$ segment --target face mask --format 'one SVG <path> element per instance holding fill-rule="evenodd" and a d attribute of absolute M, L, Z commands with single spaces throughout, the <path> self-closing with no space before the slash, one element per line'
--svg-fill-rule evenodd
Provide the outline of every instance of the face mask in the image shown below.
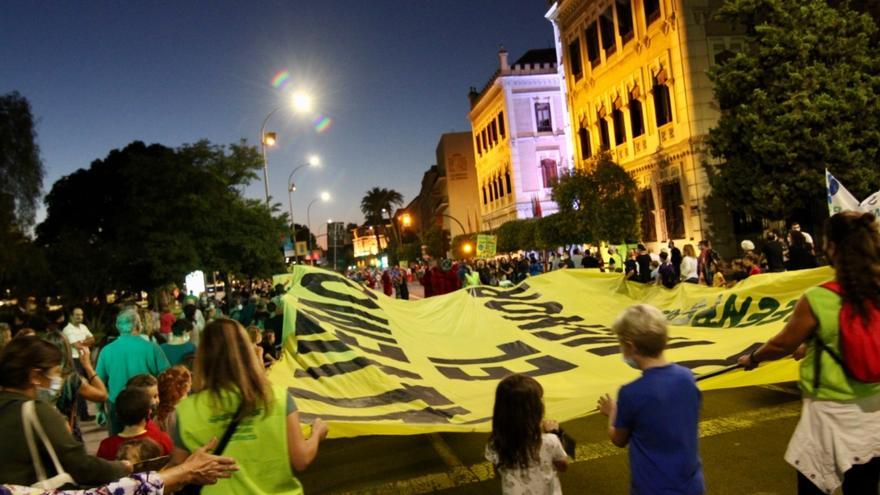
<path fill-rule="evenodd" d="M 623 361 L 629 366 L 634 369 L 639 369 L 638 364 L 632 358 L 624 356 L 622 356 Z"/>
<path fill-rule="evenodd" d="M 159 404 L 157 403 L 151 403 L 150 408 L 150 417 L 154 419 L 157 415 Z"/>
<path fill-rule="evenodd" d="M 44 400 L 51 403 L 55 401 L 59 394 L 63 385 L 63 379 L 59 376 L 50 378 L 50 384 L 48 388 L 38 387 L 37 392 L 38 399 Z"/>

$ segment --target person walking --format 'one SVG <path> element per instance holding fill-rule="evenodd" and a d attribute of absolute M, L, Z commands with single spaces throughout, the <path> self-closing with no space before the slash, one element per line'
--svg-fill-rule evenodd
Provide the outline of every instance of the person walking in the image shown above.
<path fill-rule="evenodd" d="M 175 444 L 171 465 L 181 461 L 200 446 L 214 438 L 221 438 L 232 421 L 238 421 L 237 431 L 246 433 L 234 436 L 222 454 L 236 459 L 240 470 L 230 477 L 202 490 L 204 495 L 236 493 L 261 494 L 303 494 L 303 487 L 292 471 L 304 471 L 317 457 L 319 445 L 329 432 L 327 426 L 320 418 L 314 421 L 309 438 L 304 437 L 295 400 L 287 388 L 271 385 L 243 327 L 235 320 L 217 319 L 206 326 L 194 362 L 192 394 L 177 405 L 176 431 L 170 432 Z"/>
<path fill-rule="evenodd" d="M 826 222 L 826 254 L 835 269 L 834 282 L 809 289 L 800 299 L 784 328 L 767 342 L 749 354 L 739 357 L 738 361 L 747 371 L 758 367 L 760 363 L 779 359 L 793 354 L 800 362 L 799 384 L 804 399 L 801 417 L 785 453 L 785 460 L 797 470 L 798 493 L 802 495 L 832 493 L 842 484 L 844 495 L 877 495 L 880 477 L 880 353 L 878 349 L 880 329 L 880 236 L 875 217 L 872 213 L 840 212 Z M 874 377 L 852 376 L 855 369 L 872 371 Z M 842 341 L 850 341 L 850 345 L 843 347 Z"/>

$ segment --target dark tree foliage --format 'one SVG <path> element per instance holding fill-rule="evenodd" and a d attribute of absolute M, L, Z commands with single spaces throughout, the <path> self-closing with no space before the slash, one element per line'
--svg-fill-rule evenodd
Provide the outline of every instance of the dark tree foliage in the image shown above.
<path fill-rule="evenodd" d="M 262 163 L 257 151 L 243 142 L 226 147 L 203 141 L 177 149 L 135 142 L 120 150 L 113 150 L 104 158 L 57 181 L 46 199 L 48 214 L 46 220 L 37 227 L 38 243 L 45 248 L 54 277 L 62 282 L 65 292 L 77 296 L 99 295 L 111 289 L 150 290 L 171 282 L 181 282 L 185 274 L 196 269 L 249 276 L 268 276 L 283 270 L 280 243 L 287 231 L 284 215 L 277 214 L 277 205 L 270 211 L 262 201 L 244 199 L 239 191 L 254 178 Z"/>
<path fill-rule="evenodd" d="M 559 207 L 562 226 L 556 228 L 562 232 L 561 244 L 608 241 L 614 244 L 637 237 L 639 218 L 639 209 L 636 199 L 637 188 L 635 182 L 624 169 L 615 163 L 607 156 L 601 156 L 594 168 L 588 171 L 578 170 L 561 178 L 553 189 L 553 198 Z"/>
<path fill-rule="evenodd" d="M 11 197 L 14 205 L 14 223 L 23 230 L 32 225 L 37 204 L 40 198 L 44 173 L 44 168 L 36 141 L 36 134 L 30 103 L 16 91 L 8 94 L 0 96 L 0 182 L 3 186 L 0 195 Z M 3 207 L 8 209 L 8 199 L 3 199 Z"/>
<path fill-rule="evenodd" d="M 712 68 L 710 72 L 721 113 L 717 126 L 709 132 L 708 150 L 720 163 L 709 170 L 714 193 L 729 206 L 745 213 L 776 220 L 788 218 L 795 212 L 821 210 L 825 197 L 823 173 L 827 167 L 857 197 L 865 197 L 880 185 L 880 68 L 880 57 L 872 38 L 878 29 L 870 16 L 854 12 L 844 3 L 833 9 L 825 0 L 728 0 L 718 13 L 720 19 L 745 28 L 748 49 Z"/>

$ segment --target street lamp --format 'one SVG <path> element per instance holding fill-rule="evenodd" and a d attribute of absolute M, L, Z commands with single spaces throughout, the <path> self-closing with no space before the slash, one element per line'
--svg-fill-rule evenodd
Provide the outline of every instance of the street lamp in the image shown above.
<path fill-rule="evenodd" d="M 307 211 L 307 222 L 309 230 L 309 238 L 308 236 L 309 249 L 311 255 L 312 248 L 311 241 L 312 237 L 312 233 L 310 219 L 310 210 L 312 206 L 315 202 L 320 201 L 326 202 L 330 200 L 330 194 L 325 191 L 320 193 L 320 196 L 314 199 L 308 204 Z"/>
<path fill-rule="evenodd" d="M 292 192 L 296 190 L 296 187 L 293 178 L 295 173 L 302 168 L 307 166 L 316 167 L 320 165 L 320 158 L 316 155 L 310 155 L 305 164 L 300 165 L 293 170 L 289 176 L 288 181 L 289 212 L 290 223 L 290 227 L 293 237 L 294 246 L 296 242 L 296 232 L 292 204 Z"/>
<path fill-rule="evenodd" d="M 277 137 L 275 132 L 266 132 L 266 126 L 269 120 L 276 112 L 285 107 L 279 106 L 271 111 L 265 118 L 261 124 L 260 133 L 261 152 L 263 161 L 263 168 L 265 195 L 266 204 L 269 206 L 268 165 L 268 160 L 266 152 L 266 147 L 274 146 L 277 142 Z M 293 95 L 292 104 L 294 110 L 299 113 L 304 113 L 310 111 L 312 107 L 312 101 L 309 96 L 302 92 L 298 92 Z"/>

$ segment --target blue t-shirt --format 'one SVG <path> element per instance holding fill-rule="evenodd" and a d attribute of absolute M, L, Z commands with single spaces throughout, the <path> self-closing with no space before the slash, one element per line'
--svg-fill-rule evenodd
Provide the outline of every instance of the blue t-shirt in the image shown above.
<path fill-rule="evenodd" d="M 674 363 L 665 366 L 647 369 L 640 378 L 622 387 L 619 392 L 615 428 L 626 428 L 630 431 L 629 454 L 631 469 L 631 494 L 636 495 L 656 494 L 661 495 L 702 495 L 705 491 L 701 462 L 698 451 L 698 426 L 701 394 L 690 370 Z"/>
<path fill-rule="evenodd" d="M 165 354 L 171 366 L 174 366 L 181 363 L 186 356 L 195 353 L 196 349 L 195 345 L 191 342 L 188 341 L 182 344 L 175 344 L 165 343 L 160 346 Z"/>

